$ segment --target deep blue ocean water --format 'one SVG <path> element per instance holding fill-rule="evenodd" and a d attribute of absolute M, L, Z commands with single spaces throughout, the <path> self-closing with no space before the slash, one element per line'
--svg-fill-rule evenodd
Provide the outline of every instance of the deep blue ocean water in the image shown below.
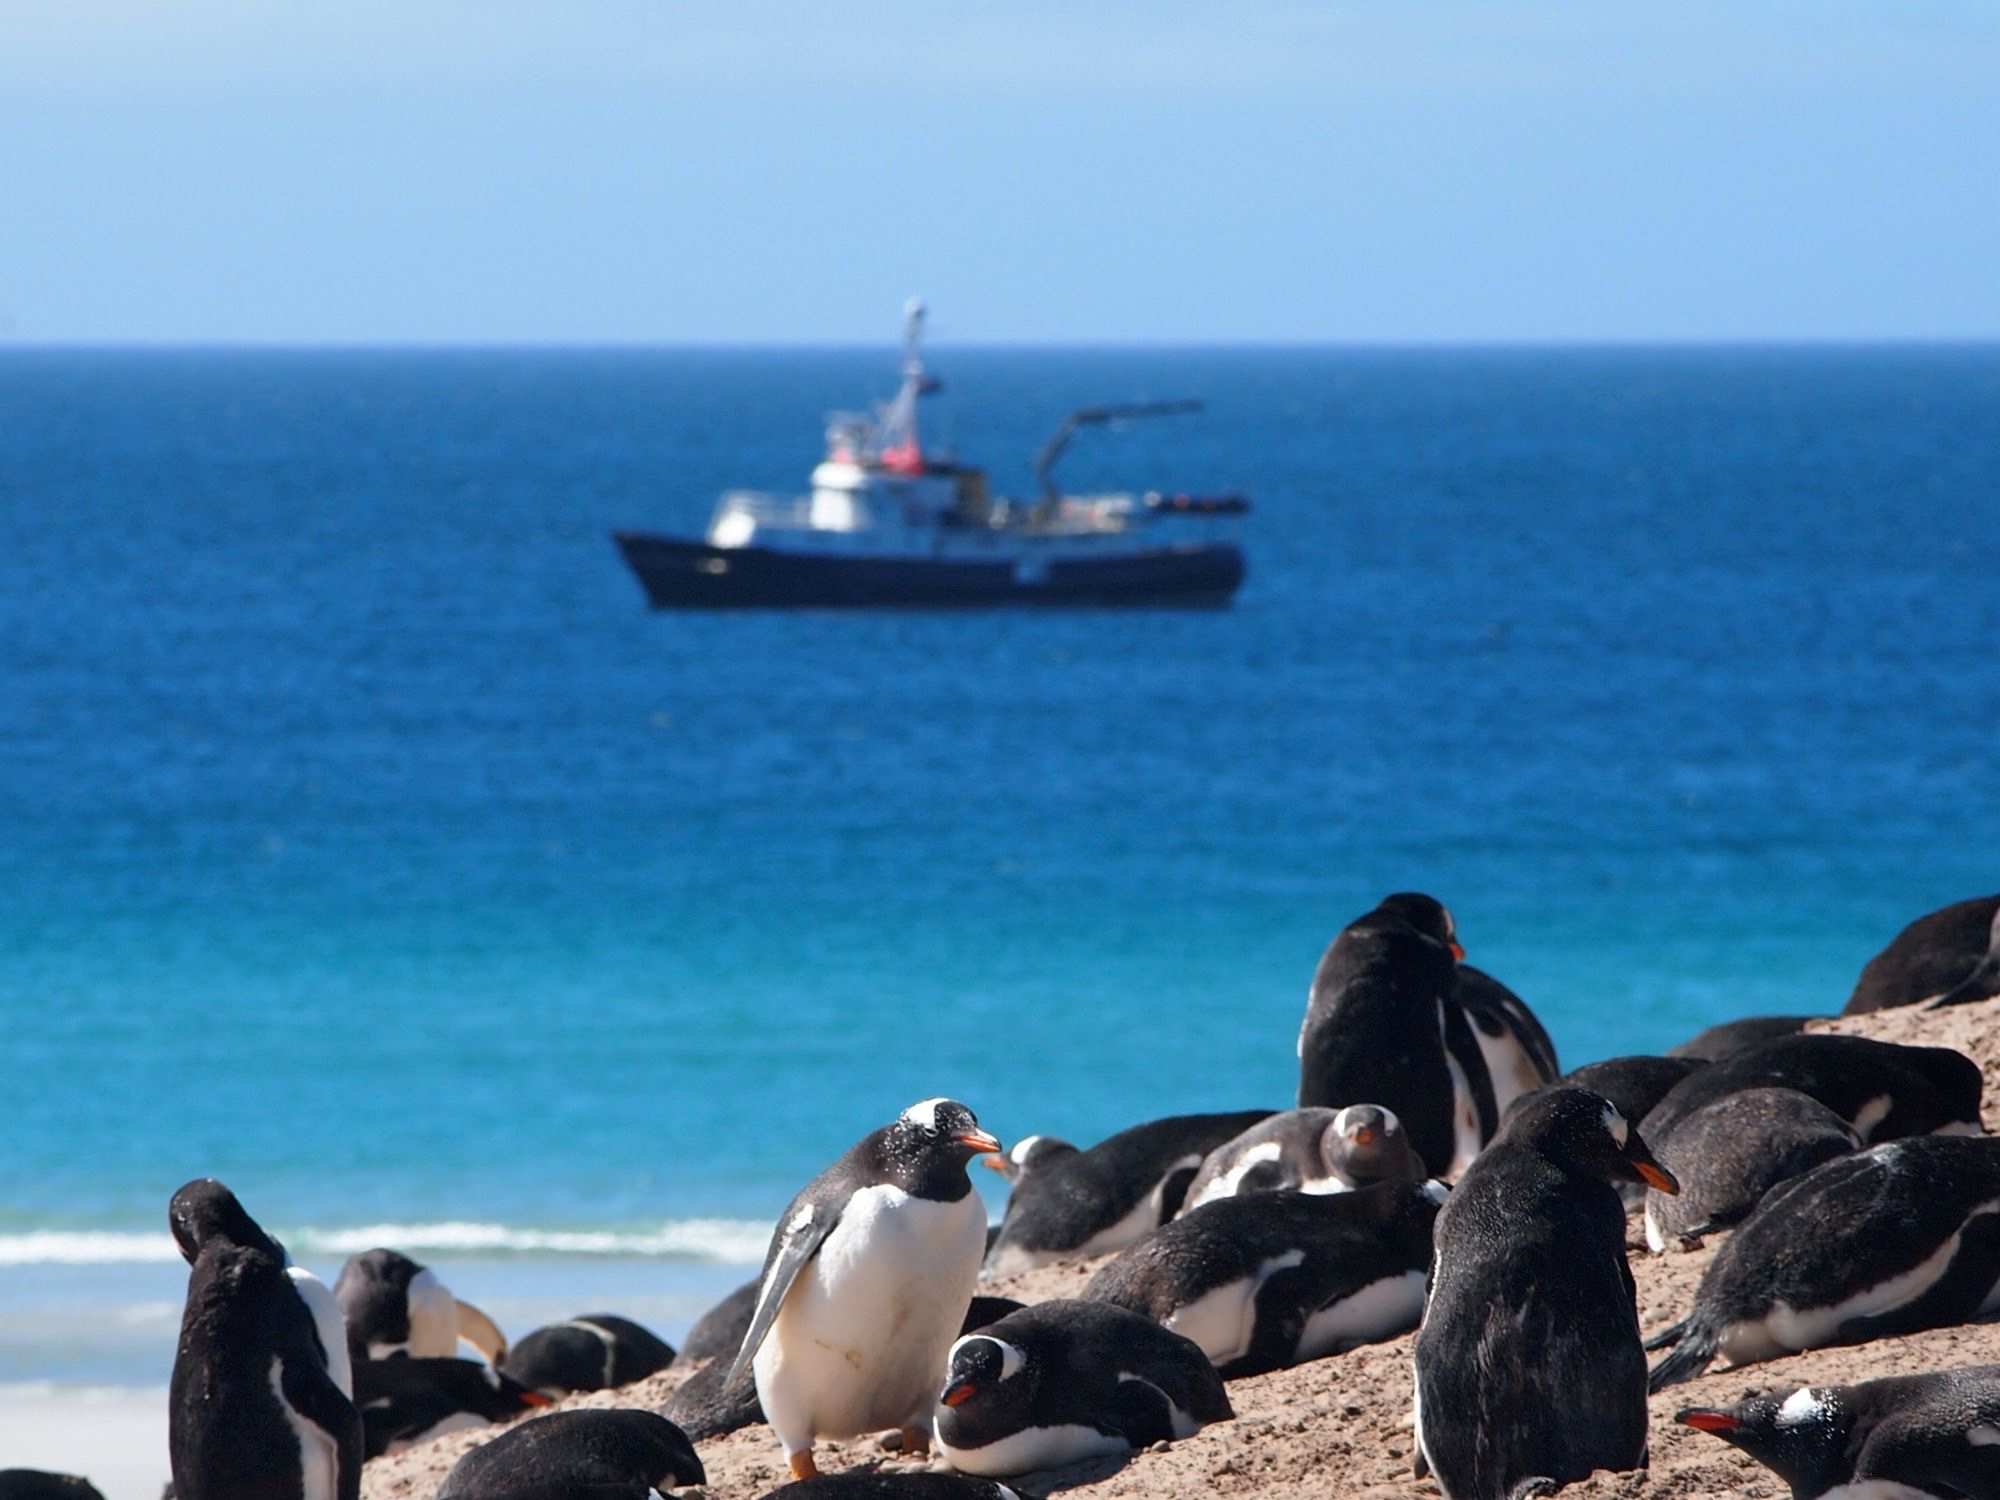
<path fill-rule="evenodd" d="M 1087 1141 L 1160 1112 L 1289 1103 L 1306 981 L 1332 933 L 1390 889 L 1425 888 L 1452 904 L 1469 952 L 1540 1011 L 1568 1063 L 1667 1044 L 1730 1014 L 1837 1010 L 1861 964 L 1910 916 L 1999 884 L 2000 348 L 945 351 L 929 429 L 1021 493 L 1033 450 L 1073 404 L 1194 394 L 1206 416 L 1084 435 L 1062 471 L 1071 486 L 1246 490 L 1248 585 L 1226 612 L 651 614 L 609 542 L 614 526 L 698 531 L 723 487 L 803 488 L 826 413 L 892 390 L 891 352 L 5 352 L 0 360 L 0 1067 L 6 1082 L 0 1303 L 108 1297 L 167 1350 L 64 1360 L 55 1331 L 0 1339 L 0 1379 L 164 1377 L 179 1275 L 161 1231 L 171 1190 L 214 1173 L 329 1277 L 345 1251 L 385 1238 L 508 1286 L 556 1265 L 581 1288 L 726 1287 L 792 1189 L 857 1136 L 923 1095 L 957 1094 L 1006 1139 L 1039 1130 Z"/>

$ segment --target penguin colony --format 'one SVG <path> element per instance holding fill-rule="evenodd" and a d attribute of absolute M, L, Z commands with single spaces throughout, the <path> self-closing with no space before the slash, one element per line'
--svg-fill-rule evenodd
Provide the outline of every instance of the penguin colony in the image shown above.
<path fill-rule="evenodd" d="M 507 1421 L 570 1391 L 614 1388 L 680 1362 L 698 1365 L 663 1413 L 615 1408 L 556 1412 L 510 1426 L 460 1459 L 437 1500 L 647 1499 L 706 1478 L 692 1440 L 767 1419 L 793 1476 L 786 1500 L 901 1494 L 915 1500 L 1024 1500 L 1013 1477 L 1183 1438 L 1232 1414 L 1225 1382 L 1415 1330 L 1412 1468 L 1453 1500 L 1514 1500 L 1648 1462 L 1647 1396 L 1723 1360 L 1736 1365 L 2000 1314 L 2000 1143 L 1979 1134 L 1983 1079 L 1961 1053 L 1805 1032 L 1806 1017 L 1756 1017 L 1710 1029 L 1663 1058 L 1621 1057 L 1562 1076 L 1548 1035 L 1518 995 L 1466 964 L 1452 912 L 1430 896 L 1402 892 L 1342 928 L 1314 973 L 1300 1035 L 1297 1107 L 1162 1118 L 1085 1148 L 1034 1135 L 1008 1149 L 959 1101 L 926 1098 L 863 1138 L 799 1191 L 776 1223 L 761 1273 L 692 1329 L 682 1354 L 615 1314 L 585 1314 L 508 1345 L 493 1322 L 408 1258 L 385 1248 L 351 1259 L 332 1291 L 296 1266 L 221 1183 L 197 1179 L 173 1195 L 168 1220 L 191 1273 L 169 1398 L 173 1492 L 184 1500 L 357 1500 L 363 1458 L 466 1425 Z M 1799 1498 L 2000 1496 L 2000 1365 L 1752 1394 L 1730 1407 L 1687 1407 L 1677 1421 L 1730 1443 L 1773 1470 Z M 1865 968 L 1846 1009 L 1961 1005 L 2000 994 L 2000 897 L 1980 897 L 1916 920 Z M 1642 1346 L 1621 1197 L 1637 1204 L 1656 1253 L 1727 1233 L 1684 1318 Z M 981 1276 L 1111 1254 L 1075 1298 L 1026 1306 L 974 1295 Z M 929 1468 L 817 1473 L 815 1441 L 885 1431 Z M 1013 1194 L 992 1241 L 967 1169 L 976 1158 L 1007 1175 Z M 10 1493 L 82 1494 L 81 1480 L 7 1470 Z"/>

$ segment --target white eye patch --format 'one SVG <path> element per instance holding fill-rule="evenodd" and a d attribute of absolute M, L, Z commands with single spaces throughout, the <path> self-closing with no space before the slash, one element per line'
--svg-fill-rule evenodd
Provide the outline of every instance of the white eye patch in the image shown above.
<path fill-rule="evenodd" d="M 1607 1105 L 1603 1116 L 1605 1128 L 1620 1149 L 1624 1149 L 1627 1143 L 1629 1134 L 1629 1124 L 1614 1106 Z"/>
<path fill-rule="evenodd" d="M 1777 1425 L 1792 1426 L 1809 1423 L 1822 1417 L 1829 1409 L 1827 1401 L 1811 1387 L 1803 1387 L 1787 1398 L 1779 1408 L 1776 1417 Z"/>
<path fill-rule="evenodd" d="M 940 1107 L 950 1102 L 944 1097 L 936 1097 L 917 1102 L 906 1109 L 900 1117 L 905 1121 L 933 1131 L 937 1128 L 937 1113 Z"/>

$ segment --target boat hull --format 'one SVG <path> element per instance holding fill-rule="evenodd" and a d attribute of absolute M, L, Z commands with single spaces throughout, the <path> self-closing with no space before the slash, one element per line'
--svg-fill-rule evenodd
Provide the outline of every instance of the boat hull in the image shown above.
<path fill-rule="evenodd" d="M 1099 557 L 1073 554 L 1046 558 L 981 558 L 803 554 L 753 546 L 729 548 L 649 533 L 615 532 L 614 539 L 654 608 L 827 607 L 974 607 L 995 605 L 1213 607 L 1228 603 L 1245 576 L 1240 547 L 1216 543 L 1124 551 Z"/>

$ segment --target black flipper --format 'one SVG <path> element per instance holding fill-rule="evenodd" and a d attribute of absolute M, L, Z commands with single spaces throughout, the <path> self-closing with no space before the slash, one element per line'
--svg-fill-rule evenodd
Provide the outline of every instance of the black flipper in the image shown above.
<path fill-rule="evenodd" d="M 1217 1371 L 1226 1381 L 1285 1368 L 1293 1363 L 1306 1320 L 1303 1297 L 1310 1279 L 1302 1268 L 1295 1267 L 1273 1273 L 1261 1285 L 1254 1300 L 1254 1326 L 1251 1344 L 1244 1354 Z"/>
<path fill-rule="evenodd" d="M 825 1240 L 838 1223 L 845 1204 L 834 1207 L 823 1202 L 813 1203 L 803 1194 L 789 1205 L 768 1251 L 752 1321 L 730 1370 L 732 1382 L 745 1374 L 775 1320 L 793 1282 L 804 1267 L 817 1255 Z"/>
<path fill-rule="evenodd" d="M 1126 1439 L 1136 1451 L 1159 1441 L 1171 1441 L 1174 1437 L 1171 1404 L 1159 1389 L 1144 1379 L 1133 1378 L 1118 1380 L 1112 1416 Z"/>
<path fill-rule="evenodd" d="M 359 1412 L 323 1368 L 285 1359 L 281 1365 L 281 1387 L 286 1403 L 303 1418 L 318 1427 L 334 1441 L 336 1448 L 336 1500 L 358 1500 L 365 1448 L 363 1425 Z"/>
<path fill-rule="evenodd" d="M 1931 1287 L 1915 1300 L 1881 1314 L 1851 1319 L 1841 1324 L 1832 1343 L 1855 1344 L 1964 1323 L 1973 1318 L 2000 1275 L 2000 1215 L 1984 1214 L 1969 1220 L 1961 1231 L 1960 1248 L 1945 1271 Z"/>
<path fill-rule="evenodd" d="M 1720 1336 L 1711 1328 L 1676 1325 L 1683 1330 L 1674 1352 L 1651 1369 L 1648 1376 L 1648 1394 L 1656 1394 L 1669 1386 L 1693 1379 L 1706 1371 L 1715 1358 Z"/>

